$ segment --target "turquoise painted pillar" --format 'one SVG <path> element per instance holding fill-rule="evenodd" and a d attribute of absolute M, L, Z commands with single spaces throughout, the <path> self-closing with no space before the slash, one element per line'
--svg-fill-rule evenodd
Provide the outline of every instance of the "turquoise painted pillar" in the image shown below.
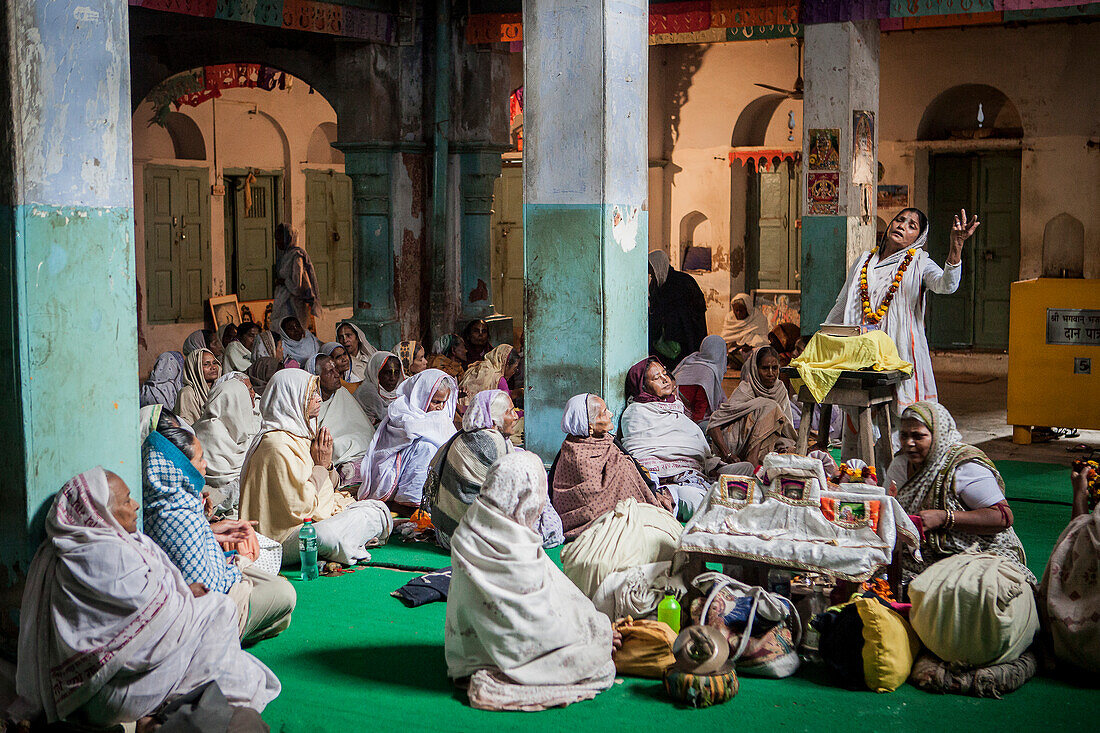
<path fill-rule="evenodd" d="M 472 146 L 459 155 L 461 203 L 462 202 L 460 267 L 461 271 L 461 299 L 460 326 L 476 318 L 484 319 L 489 326 L 492 344 L 511 343 L 513 336 L 512 317 L 497 314 L 493 302 L 491 261 L 492 257 L 491 217 L 493 208 L 494 185 L 502 170 L 501 154 L 504 150 L 499 146 Z"/>
<path fill-rule="evenodd" d="M 602 394 L 616 415 L 623 409 L 625 373 L 647 351 L 647 137 L 648 7 L 646 0 L 609 0 L 603 3 L 580 3 L 568 0 L 532 0 L 524 3 L 525 107 L 524 193 L 526 311 L 526 444 L 549 463 L 561 444 L 560 421 L 565 402 L 573 394 L 588 392 Z"/>
<path fill-rule="evenodd" d="M 392 239 L 392 209 L 391 174 L 395 151 L 394 145 L 383 142 L 371 143 L 339 143 L 334 145 L 345 153 L 345 173 L 352 180 L 356 270 L 354 314 L 353 319 L 377 349 L 390 349 L 401 340 L 401 330 L 397 318 L 394 293 L 394 251 Z"/>
<path fill-rule="evenodd" d="M 875 245 L 879 68 L 878 64 L 880 33 L 878 20 L 806 25 L 804 33 L 806 46 L 802 186 L 802 264 L 801 327 L 804 334 L 812 334 L 825 319 L 843 285 L 850 263 Z M 853 141 L 856 113 L 870 113 L 872 123 L 868 129 L 866 115 L 859 114 L 861 139 L 870 133 L 870 163 L 861 155 L 861 164 L 854 165 Z M 824 151 L 835 134 L 836 154 L 810 155 L 815 148 Z"/>
<path fill-rule="evenodd" d="M 122 476 L 136 497 L 141 498 L 138 405 L 134 231 L 127 4 L 100 0 L 12 0 L 4 4 L 4 75 L 0 83 L 2 125 L 7 132 L 0 143 L 6 171 L 0 175 L 0 434 L 5 437 L 0 462 L 0 587 L 17 582 L 41 538 L 39 522 L 54 493 L 71 477 L 98 464 Z M 6 639 L 10 617 L 5 613 L 0 625 Z"/>

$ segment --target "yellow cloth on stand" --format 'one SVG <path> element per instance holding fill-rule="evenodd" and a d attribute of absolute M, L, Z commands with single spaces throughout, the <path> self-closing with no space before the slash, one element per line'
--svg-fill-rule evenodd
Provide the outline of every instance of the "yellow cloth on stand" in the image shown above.
<path fill-rule="evenodd" d="M 818 333 L 812 337 L 803 353 L 789 364 L 797 368 L 799 375 L 816 401 L 820 403 L 832 388 L 843 371 L 871 370 L 884 372 L 898 370 L 912 375 L 913 365 L 900 358 L 895 344 L 888 334 L 880 330 L 874 330 L 858 336 L 839 337 Z"/>

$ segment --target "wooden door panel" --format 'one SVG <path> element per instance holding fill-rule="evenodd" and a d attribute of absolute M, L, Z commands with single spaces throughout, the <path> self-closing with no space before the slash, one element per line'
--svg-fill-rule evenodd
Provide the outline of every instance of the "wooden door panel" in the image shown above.
<path fill-rule="evenodd" d="M 205 301 L 211 296 L 211 281 L 209 247 L 209 175 L 206 169 L 181 168 L 179 172 L 180 190 L 180 217 L 179 236 L 180 270 L 183 283 L 180 301 L 180 318 L 186 320 L 200 320 L 204 318 Z"/>
<path fill-rule="evenodd" d="M 975 275 L 974 301 L 975 305 L 975 346 L 987 348 L 1007 348 L 1010 285 L 1019 277 L 1020 159 L 1018 151 L 983 154 L 978 160 L 979 180 L 978 200 L 975 205 L 982 223 L 971 244 Z"/>
<path fill-rule="evenodd" d="M 251 206 L 247 208 L 243 188 L 235 192 L 236 232 L 236 286 L 239 299 L 244 300 L 269 299 L 273 294 L 272 272 L 275 261 L 274 236 L 275 198 L 276 187 L 274 176 L 258 176 L 251 186 Z"/>
<path fill-rule="evenodd" d="M 759 173 L 759 225 L 758 245 L 759 249 L 757 283 L 760 289 L 787 289 L 790 274 L 789 267 L 790 250 L 789 233 L 789 177 L 784 163 L 777 171 Z"/>
<path fill-rule="evenodd" d="M 974 196 L 972 185 L 974 178 L 974 161 L 970 155 L 934 155 L 931 164 L 930 178 L 932 187 L 931 206 L 928 213 L 931 228 L 928 249 L 933 260 L 942 266 L 947 256 L 952 217 L 962 209 L 973 210 Z M 925 322 L 931 346 L 942 348 L 971 346 L 974 340 L 973 319 L 973 299 L 974 279 L 972 246 L 964 250 L 962 280 L 957 291 L 952 295 L 928 294 Z"/>

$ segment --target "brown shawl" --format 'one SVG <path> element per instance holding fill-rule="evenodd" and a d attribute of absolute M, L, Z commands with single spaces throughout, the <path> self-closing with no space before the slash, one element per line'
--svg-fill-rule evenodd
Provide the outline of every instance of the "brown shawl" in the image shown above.
<path fill-rule="evenodd" d="M 622 449 L 615 444 L 613 436 L 608 435 L 602 438 L 569 436 L 563 443 L 552 476 L 552 503 L 561 518 L 567 539 L 574 539 L 593 521 L 614 508 L 619 501 L 630 498 L 675 512 L 675 502 L 665 489 L 656 494 L 643 478 L 638 467 Z"/>

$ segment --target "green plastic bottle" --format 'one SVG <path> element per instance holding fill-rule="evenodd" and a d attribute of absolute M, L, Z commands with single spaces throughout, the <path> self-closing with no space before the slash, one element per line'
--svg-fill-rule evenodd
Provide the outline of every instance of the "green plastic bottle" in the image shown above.
<path fill-rule="evenodd" d="M 681 623 L 681 607 L 674 595 L 666 594 L 664 598 L 659 604 L 657 608 L 657 619 L 671 627 L 676 633 L 680 633 Z"/>

